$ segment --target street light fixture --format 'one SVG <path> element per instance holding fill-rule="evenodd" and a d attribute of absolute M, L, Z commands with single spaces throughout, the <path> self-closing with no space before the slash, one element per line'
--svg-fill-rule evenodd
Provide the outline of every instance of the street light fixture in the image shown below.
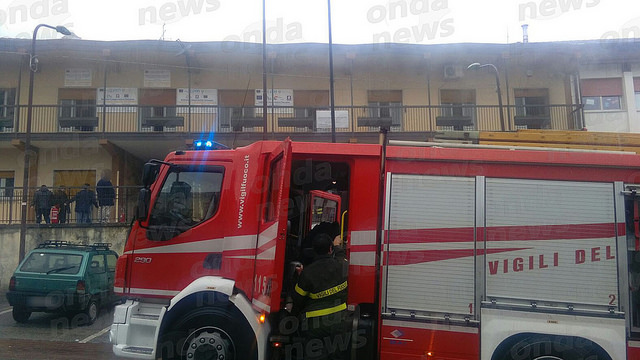
<path fill-rule="evenodd" d="M 502 131 L 505 131 L 505 124 L 503 111 L 503 107 L 501 91 L 498 71 L 495 65 L 491 64 L 481 64 L 476 62 L 471 64 L 467 68 L 468 70 L 473 69 L 478 69 L 486 67 L 489 67 L 493 69 L 495 75 L 497 90 L 498 99 L 499 113 L 501 128 Z"/>
<path fill-rule="evenodd" d="M 65 26 L 52 26 L 45 24 L 39 24 L 34 29 L 31 46 L 31 52 L 29 62 L 30 75 L 29 82 L 28 98 L 27 115 L 24 148 L 24 166 L 21 208 L 21 222 L 19 256 L 19 261 L 23 260 L 25 253 L 26 225 L 28 193 L 28 185 L 30 163 L 31 143 L 31 127 L 33 107 L 33 98 L 34 76 L 38 66 L 38 61 L 36 55 L 36 38 L 38 30 L 42 27 L 50 28 L 64 35 L 69 35 L 73 34 Z"/>

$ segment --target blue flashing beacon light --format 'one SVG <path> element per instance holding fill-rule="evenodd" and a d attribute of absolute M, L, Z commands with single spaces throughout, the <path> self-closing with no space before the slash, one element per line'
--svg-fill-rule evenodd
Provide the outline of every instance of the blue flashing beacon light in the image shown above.
<path fill-rule="evenodd" d="M 193 144 L 194 150 L 216 150 L 229 149 L 229 147 L 211 140 L 195 140 Z"/>

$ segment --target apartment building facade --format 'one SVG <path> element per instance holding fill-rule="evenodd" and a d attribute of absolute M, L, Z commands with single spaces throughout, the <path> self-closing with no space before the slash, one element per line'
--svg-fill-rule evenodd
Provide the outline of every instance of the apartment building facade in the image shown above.
<path fill-rule="evenodd" d="M 30 137 L 32 148 L 29 187 L 95 185 L 104 169 L 112 172 L 114 186 L 138 185 L 140 165 L 151 158 L 162 158 L 167 152 L 186 148 L 196 139 L 212 140 L 234 148 L 263 138 L 320 141 L 332 140 L 329 47 L 325 44 L 290 44 L 268 45 L 265 58 L 260 44 L 226 42 L 186 43 L 171 41 L 138 41 L 104 42 L 69 39 L 37 41 L 37 66 L 30 58 L 31 42 L 17 39 L 0 39 L 0 151 L 0 188 L 6 198 L 22 183 L 24 148 L 27 129 L 30 67 L 35 69 Z M 583 129 L 603 131 L 640 132 L 636 103 L 640 87 L 639 44 L 612 40 L 608 42 L 416 45 L 333 45 L 335 137 L 339 142 L 377 142 L 380 124 L 389 127 L 391 139 L 426 140 L 443 131 L 511 131 L 519 129 Z M 468 68 L 473 62 L 483 66 Z M 267 97 L 266 116 L 263 98 Z"/>
<path fill-rule="evenodd" d="M 627 39 L 625 40 L 593 42 L 583 48 L 577 55 L 579 64 L 581 103 L 584 109 L 585 124 L 588 130 L 630 133 L 640 133 L 640 68 L 638 60 L 638 49 L 640 49 L 640 42 L 636 39 Z"/>

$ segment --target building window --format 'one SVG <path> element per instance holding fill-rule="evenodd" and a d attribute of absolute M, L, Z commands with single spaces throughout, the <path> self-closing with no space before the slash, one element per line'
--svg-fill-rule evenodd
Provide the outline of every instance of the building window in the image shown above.
<path fill-rule="evenodd" d="M 0 88 L 0 117 L 13 117 L 15 111 L 16 89 L 14 88 L 6 89 L 8 88 Z"/>
<path fill-rule="evenodd" d="M 619 96 L 603 96 L 602 99 L 602 106 L 603 110 L 618 110 L 622 108 L 621 105 L 621 97 Z"/>
<path fill-rule="evenodd" d="M 14 124 L 14 117 L 16 105 L 15 106 L 16 96 L 16 88 L 0 88 L 0 129 L 5 128 L 13 128 Z"/>
<path fill-rule="evenodd" d="M 184 125 L 182 117 L 176 117 L 176 89 L 141 89 L 139 99 L 140 109 L 139 113 L 142 129 L 144 131 L 175 131 L 175 127 Z"/>
<path fill-rule="evenodd" d="M 515 129 L 539 129 L 550 128 L 550 118 L 548 89 L 514 89 L 514 93 L 516 109 L 514 120 Z"/>
<path fill-rule="evenodd" d="M 315 119 L 315 113 L 318 108 L 326 108 L 330 105 L 329 96 L 329 92 L 325 90 L 294 90 L 294 97 L 295 101 L 294 105 L 295 109 L 295 118 L 305 119 L 306 118 L 311 118 Z"/>
<path fill-rule="evenodd" d="M 97 125 L 96 104 L 96 89 L 69 89 L 65 88 L 58 91 L 59 110 L 58 114 L 59 124 L 61 128 L 73 128 L 80 131 L 93 131 Z"/>
<path fill-rule="evenodd" d="M 442 116 L 472 116 L 475 111 L 475 90 L 441 90 L 440 94 L 442 109 Z"/>
<path fill-rule="evenodd" d="M 601 110 L 601 97 L 599 96 L 586 96 L 582 98 L 582 102 L 584 106 L 584 110 Z"/>
<path fill-rule="evenodd" d="M 582 103 L 585 111 L 616 111 L 622 109 L 622 94 L 623 96 L 622 82 L 622 78 L 605 78 L 603 79 L 585 79 L 581 81 Z"/>
<path fill-rule="evenodd" d="M 14 171 L 0 171 L 0 197 L 12 197 L 14 188 Z"/>
<path fill-rule="evenodd" d="M 621 101 L 621 96 L 585 96 L 581 99 L 584 106 L 584 110 L 590 111 L 607 110 L 622 110 Z"/>
<path fill-rule="evenodd" d="M 475 90 L 462 90 L 444 89 L 440 91 L 440 105 L 441 103 L 440 115 L 436 117 L 436 125 L 444 130 L 475 130 L 476 118 Z"/>
<path fill-rule="evenodd" d="M 263 126 L 261 118 L 256 115 L 255 96 L 255 91 L 239 90 L 218 90 L 219 102 L 219 128 L 225 130 L 241 131 L 245 127 Z"/>
<path fill-rule="evenodd" d="M 60 116 L 63 117 L 70 118 L 95 117 L 96 115 L 95 100 L 83 100 L 79 99 L 75 100 L 71 99 L 69 100 L 60 100 Z"/>
<path fill-rule="evenodd" d="M 636 109 L 639 110 L 640 110 L 640 77 L 635 77 L 637 78 L 633 78 L 633 82 L 635 99 Z"/>
<path fill-rule="evenodd" d="M 402 90 L 370 90 L 368 93 L 368 114 L 370 118 L 390 118 L 391 120 L 392 126 L 401 126 L 403 113 L 402 108 Z"/>
<path fill-rule="evenodd" d="M 548 116 L 549 112 L 548 103 L 548 89 L 514 89 L 516 112 L 516 116 L 526 116 L 531 117 L 544 116 Z"/>

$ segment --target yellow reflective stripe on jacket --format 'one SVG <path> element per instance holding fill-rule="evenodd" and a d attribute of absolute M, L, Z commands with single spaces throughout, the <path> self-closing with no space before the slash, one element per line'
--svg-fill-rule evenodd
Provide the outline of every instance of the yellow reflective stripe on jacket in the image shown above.
<path fill-rule="evenodd" d="M 310 293 L 309 292 L 304 290 L 297 285 L 299 284 L 296 284 L 295 287 L 295 291 L 302 296 L 306 296 Z"/>
<path fill-rule="evenodd" d="M 340 305 L 329 308 L 318 310 L 306 312 L 306 317 L 308 318 L 321 316 L 328 315 L 344 310 L 347 308 L 346 303 L 345 303 L 340 304 Z"/>
<path fill-rule="evenodd" d="M 320 292 L 316 293 L 311 293 L 307 295 L 312 299 L 318 299 L 333 295 L 347 288 L 347 281 L 344 282 L 336 286 Z"/>

